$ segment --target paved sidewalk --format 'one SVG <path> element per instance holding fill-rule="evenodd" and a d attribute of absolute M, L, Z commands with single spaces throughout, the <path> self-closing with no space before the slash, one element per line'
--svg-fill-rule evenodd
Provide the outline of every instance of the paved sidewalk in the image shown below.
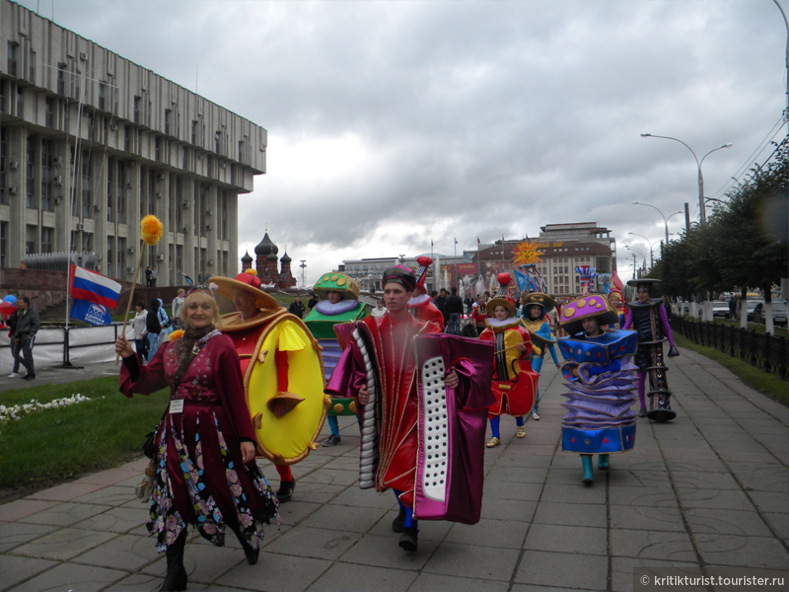
<path fill-rule="evenodd" d="M 332 448 L 320 448 L 294 468 L 297 484 L 293 501 L 282 505 L 282 528 L 269 527 L 258 565 L 248 566 L 236 541 L 228 537 L 228 548 L 217 548 L 192 535 L 186 553 L 190 590 L 516 590 L 633 590 L 633 567 L 735 566 L 789 568 L 789 410 L 744 386 L 736 377 L 716 363 L 685 349 L 670 363 L 669 382 L 677 397 L 671 402 L 679 417 L 668 425 L 639 420 L 635 451 L 611 457 L 611 472 L 596 471 L 594 486 L 582 486 L 579 457 L 559 450 L 562 380 L 549 362 L 543 369 L 542 421 L 528 421 L 526 439 L 516 439 L 513 418 L 502 419 L 503 446 L 486 452 L 487 473 L 481 523 L 474 526 L 421 521 L 418 553 L 401 552 L 390 524 L 396 514 L 394 494 L 359 490 L 356 481 L 358 431 L 352 418 L 341 418 L 343 444 Z M 132 497 L 146 461 L 137 461 L 0 506 L 0 589 L 20 591 L 63 590 L 157 590 L 166 566 L 145 529 L 146 507 Z M 263 466 L 275 489 L 278 481 L 272 466 Z"/>

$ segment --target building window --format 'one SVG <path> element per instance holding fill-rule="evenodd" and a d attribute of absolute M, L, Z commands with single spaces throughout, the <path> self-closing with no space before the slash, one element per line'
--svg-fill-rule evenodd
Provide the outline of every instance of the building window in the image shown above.
<path fill-rule="evenodd" d="M 6 127 L 0 127 L 0 204 L 7 204 L 6 197 L 6 159 L 7 161 L 6 153 L 7 149 L 6 140 Z"/>
<path fill-rule="evenodd" d="M 106 268 L 106 275 L 109 277 L 116 277 L 113 275 L 114 263 L 114 253 L 112 247 L 115 237 L 107 237 L 107 250 L 106 259 L 107 263 Z"/>
<path fill-rule="evenodd" d="M 221 146 L 221 131 L 216 131 L 215 134 L 215 153 L 220 154 Z"/>
<path fill-rule="evenodd" d="M 106 83 L 100 82 L 99 85 L 99 97 L 98 108 L 102 111 L 106 111 L 106 101 L 107 87 Z"/>
<path fill-rule="evenodd" d="M 0 222 L 0 267 L 7 268 L 7 246 L 8 226 L 8 222 Z"/>
<path fill-rule="evenodd" d="M 17 77 L 17 50 L 18 44 L 14 42 L 8 40 L 7 47 L 7 71 L 10 76 Z"/>
<path fill-rule="evenodd" d="M 165 135 L 172 135 L 172 110 L 166 109 L 164 113 Z"/>
<path fill-rule="evenodd" d="M 36 84 L 36 52 L 32 48 L 29 52 L 28 79 L 32 84 Z"/>
<path fill-rule="evenodd" d="M 26 206 L 29 208 L 36 208 L 35 197 L 35 142 L 36 140 L 34 136 L 28 136 L 27 140 L 26 163 Z"/>
<path fill-rule="evenodd" d="M 227 196 L 225 191 L 223 189 L 221 200 L 221 240 L 227 240 L 228 236 L 228 201 Z"/>
<path fill-rule="evenodd" d="M 24 94 L 23 89 L 19 88 L 17 91 L 17 117 L 22 118 L 24 117 Z"/>
<path fill-rule="evenodd" d="M 245 161 L 244 156 L 245 158 L 244 149 L 244 143 L 243 141 L 239 141 L 238 146 L 238 158 L 239 162 L 244 163 L 245 163 Z"/>
<path fill-rule="evenodd" d="M 54 128 L 55 126 L 55 110 L 56 98 L 47 95 L 45 102 L 46 106 L 45 120 L 45 124 L 47 127 Z"/>
<path fill-rule="evenodd" d="M 197 143 L 197 139 L 198 123 L 196 120 L 192 120 L 191 125 L 191 143 L 194 145 L 198 144 Z"/>
<path fill-rule="evenodd" d="M 65 77 L 67 65 L 64 63 L 58 63 L 57 74 L 57 93 L 61 95 L 65 95 Z"/>
<path fill-rule="evenodd" d="M 118 223 L 126 223 L 125 192 L 125 163 L 121 161 L 118 161 L 116 171 L 116 192 L 117 202 L 116 206 L 117 218 Z"/>
<path fill-rule="evenodd" d="M 148 178 L 148 214 L 155 214 L 155 176 L 153 171 L 149 169 Z"/>
<path fill-rule="evenodd" d="M 91 180 L 91 171 L 90 152 L 86 150 L 82 152 L 82 218 L 93 218 L 92 205 Z"/>
<path fill-rule="evenodd" d="M 53 228 L 44 227 L 41 231 L 41 246 L 40 253 L 53 253 L 54 232 Z"/>
<path fill-rule="evenodd" d="M 126 272 L 126 251 L 127 253 L 126 244 L 126 238 L 118 237 L 117 240 L 117 277 L 122 277 Z"/>
<path fill-rule="evenodd" d="M 140 156 L 142 155 L 142 130 L 138 129 L 137 133 L 136 154 Z"/>
<path fill-rule="evenodd" d="M 5 113 L 6 111 L 5 103 L 6 91 L 6 84 L 5 80 L 0 80 L 0 113 Z"/>
<path fill-rule="evenodd" d="M 32 225 L 26 225 L 25 230 L 25 254 L 28 255 L 36 253 L 37 231 L 39 227 Z"/>
<path fill-rule="evenodd" d="M 53 194 L 53 183 L 52 172 L 53 164 L 52 141 L 48 139 L 42 139 L 41 146 L 41 209 L 45 211 L 53 211 L 53 206 L 52 202 Z M 50 251 L 44 251 L 43 242 L 43 234 L 42 237 L 42 252 L 52 252 Z"/>
<path fill-rule="evenodd" d="M 133 122 L 139 124 L 140 122 L 140 117 L 141 97 L 135 95 L 133 105 Z"/>

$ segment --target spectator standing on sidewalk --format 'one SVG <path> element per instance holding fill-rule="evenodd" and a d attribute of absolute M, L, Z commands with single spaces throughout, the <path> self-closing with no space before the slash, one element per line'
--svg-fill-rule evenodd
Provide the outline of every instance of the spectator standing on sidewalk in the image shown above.
<path fill-rule="evenodd" d="M 153 358 L 158 348 L 159 337 L 162 330 L 158 315 L 160 304 L 159 299 L 151 299 L 150 308 L 146 317 L 146 324 L 148 343 L 149 360 Z"/>
<path fill-rule="evenodd" d="M 136 310 L 136 314 L 132 322 L 135 345 L 135 349 L 137 354 L 141 360 L 147 362 L 149 358 L 148 350 L 147 329 L 147 311 L 143 301 L 138 301 L 135 306 Z"/>
<path fill-rule="evenodd" d="M 449 324 L 446 332 L 455 335 L 460 335 L 460 321 L 464 311 L 463 301 L 457 293 L 457 288 L 453 286 L 451 289 L 451 294 L 447 299 L 447 310 L 449 317 Z"/>
<path fill-rule="evenodd" d="M 17 322 L 19 318 L 19 310 L 17 309 L 9 318 L 6 322 L 9 329 L 9 337 L 12 357 L 14 361 L 12 371 L 8 376 L 9 379 L 18 378 L 19 367 L 20 363 L 19 356 L 19 347 L 15 338 L 15 330 Z"/>
<path fill-rule="evenodd" d="M 14 334 L 14 339 L 17 345 L 17 357 L 21 363 L 27 370 L 27 375 L 23 378 L 27 380 L 32 380 L 36 377 L 33 357 L 32 352 L 36 335 L 40 328 L 40 323 L 38 314 L 27 296 L 22 296 L 17 301 L 17 308 L 19 313 Z"/>
<path fill-rule="evenodd" d="M 152 271 L 150 267 L 146 267 L 145 274 L 146 284 L 147 288 L 152 286 Z"/>
<path fill-rule="evenodd" d="M 181 329 L 182 323 L 181 318 L 181 309 L 185 300 L 185 289 L 179 289 L 176 298 L 173 300 L 171 309 L 173 321 L 173 329 L 176 330 Z"/>
<path fill-rule="evenodd" d="M 301 320 L 305 311 L 305 307 L 301 300 L 301 296 L 297 295 L 294 301 L 289 305 L 288 312 L 296 316 Z"/>
<path fill-rule="evenodd" d="M 157 268 L 154 267 L 151 272 L 151 286 L 154 287 L 156 286 L 158 277 L 158 272 Z"/>

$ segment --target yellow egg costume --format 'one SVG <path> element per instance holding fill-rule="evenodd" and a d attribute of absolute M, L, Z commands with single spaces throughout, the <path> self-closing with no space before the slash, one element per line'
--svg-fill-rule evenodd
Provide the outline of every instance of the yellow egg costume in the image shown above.
<path fill-rule="evenodd" d="M 328 402 L 324 395 L 323 366 L 319 345 L 302 321 L 293 315 L 288 314 L 281 317 L 266 326 L 259 336 L 244 378 L 245 391 L 256 434 L 259 453 L 278 465 L 288 465 L 297 463 L 318 447 L 315 443 L 324 423 Z"/>

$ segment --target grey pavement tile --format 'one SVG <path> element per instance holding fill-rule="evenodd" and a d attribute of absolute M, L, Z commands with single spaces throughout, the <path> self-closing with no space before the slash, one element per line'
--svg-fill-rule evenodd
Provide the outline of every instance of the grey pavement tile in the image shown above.
<path fill-rule="evenodd" d="M 313 528 L 303 526 L 293 529 L 265 547 L 266 553 L 277 553 L 324 559 L 337 559 L 359 540 L 361 535 L 356 533 Z"/>
<path fill-rule="evenodd" d="M 699 553 L 707 564 L 734 566 L 761 567 L 780 567 L 785 568 L 789 563 L 789 555 L 779 539 L 772 538 L 734 536 L 730 535 L 700 534 L 693 536 Z"/>
<path fill-rule="evenodd" d="M 764 451 L 760 452 L 749 452 L 724 450 L 719 453 L 722 460 L 727 463 L 740 463 L 751 462 L 755 464 L 768 464 L 775 465 L 776 468 L 781 466 L 781 460 L 775 457 L 772 453 Z"/>
<path fill-rule="evenodd" d="M 609 487 L 613 488 L 624 487 L 632 487 L 656 489 L 669 488 L 673 487 L 667 471 L 654 471 L 636 470 L 632 468 L 620 467 L 614 464 L 617 459 L 611 460 L 611 469 L 609 472 L 608 481 Z"/>
<path fill-rule="evenodd" d="M 719 460 L 718 455 L 711 449 L 704 450 L 700 449 L 676 448 L 663 448 L 662 453 L 666 460 L 668 465 L 671 466 L 672 461 L 686 461 L 701 463 L 713 463 Z"/>
<path fill-rule="evenodd" d="M 763 518 L 768 522 L 781 539 L 789 539 L 789 514 L 785 513 L 762 513 Z"/>
<path fill-rule="evenodd" d="M 382 592 L 398 592 L 408 589 L 418 575 L 414 571 L 382 568 L 373 566 L 348 564 L 344 563 L 334 565 L 315 582 L 308 590 L 314 591 L 365 591 L 374 590 Z"/>
<path fill-rule="evenodd" d="M 285 592 L 300 592 L 305 590 L 317 580 L 331 565 L 331 561 L 285 555 L 265 555 L 261 553 L 258 563 L 254 566 L 249 566 L 244 562 L 226 573 L 215 581 L 213 585 L 222 589 L 229 587 L 257 591 L 264 591 L 275 590 Z M 328 587 L 324 589 L 340 589 Z"/>
<path fill-rule="evenodd" d="M 759 491 L 748 492 L 748 495 L 753 501 L 760 512 L 789 512 L 789 490 L 780 492 L 776 491 L 765 492 Z"/>
<path fill-rule="evenodd" d="M 519 501 L 515 502 L 507 500 L 503 500 L 484 497 L 482 505 L 481 518 L 499 520 L 507 520 L 519 522 L 528 522 L 532 520 L 536 508 L 537 502 L 525 501 Z"/>
<path fill-rule="evenodd" d="M 662 507 L 615 505 L 611 504 L 610 509 L 610 520 L 612 529 L 627 529 L 652 531 L 685 532 L 685 527 L 679 509 L 672 507 Z"/>
<path fill-rule="evenodd" d="M 622 487 L 609 489 L 609 503 L 615 505 L 623 505 L 678 508 L 678 503 L 673 489 L 662 489 L 658 490 L 647 488 Z"/>
<path fill-rule="evenodd" d="M 509 586 L 508 582 L 476 579 L 467 577 L 454 577 L 445 575 L 431 574 L 420 574 L 414 581 L 408 589 L 409 592 L 507 592 Z"/>
<path fill-rule="evenodd" d="M 75 592 L 92 592 L 102 590 L 108 586 L 128 576 L 128 572 L 97 567 L 63 563 L 15 587 L 14 592 L 52 590 L 67 590 Z"/>
<path fill-rule="evenodd" d="M 486 481 L 484 488 L 484 498 L 504 500 L 527 501 L 539 501 L 543 487 L 542 484 L 504 482 L 495 483 L 494 482 Z"/>
<path fill-rule="evenodd" d="M 607 510 L 605 505 L 599 504 L 584 504 L 560 503 L 541 501 L 537 506 L 536 513 L 533 520 L 533 524 L 545 524 L 569 526 L 592 527 L 605 528 L 607 524 Z"/>
<path fill-rule="evenodd" d="M 487 488 L 491 483 L 508 482 L 542 484 L 545 480 L 548 473 L 548 468 L 528 467 L 518 467 L 502 466 L 496 465 L 491 468 L 485 476 L 485 487 Z"/>
<path fill-rule="evenodd" d="M 343 554 L 339 561 L 343 563 L 359 564 L 387 568 L 419 571 L 441 542 L 419 538 L 418 543 L 418 550 L 414 552 L 406 552 L 399 547 L 399 535 L 394 534 L 388 536 L 366 535 Z"/>
<path fill-rule="evenodd" d="M 163 577 L 159 577 L 146 574 L 134 574 L 116 582 L 105 589 L 105 592 L 138 592 L 142 590 L 156 590 L 162 585 Z M 188 592 L 199 592 L 206 589 L 204 584 L 199 583 L 188 580 Z"/>
<path fill-rule="evenodd" d="M 34 558 L 22 557 L 15 557 L 8 555 L 0 555 L 0 585 L 0 589 L 9 590 L 13 588 L 22 582 L 28 580 L 57 565 L 58 562 Z M 35 588 L 31 588 L 24 584 L 17 589 L 22 590 L 35 590 Z"/>
<path fill-rule="evenodd" d="M 579 460 L 578 462 L 577 484 L 570 486 L 564 485 L 550 484 L 545 486 L 541 500 L 549 502 L 564 503 L 597 504 L 606 504 L 606 499 L 605 476 L 603 472 L 595 471 L 595 484 L 591 486 L 587 486 L 581 483 L 581 479 L 583 475 Z"/>
<path fill-rule="evenodd" d="M 728 469 L 739 479 L 746 477 L 751 477 L 757 480 L 763 478 L 767 479 L 768 475 L 772 473 L 783 477 L 789 473 L 787 467 L 778 465 L 774 462 L 759 463 L 755 462 L 749 462 L 745 460 L 726 462 Z"/>
<path fill-rule="evenodd" d="M 153 540 L 137 536 L 121 535 L 70 560 L 75 563 L 91 565 L 129 571 L 138 571 L 143 567 L 157 560 L 159 556 Z"/>
<path fill-rule="evenodd" d="M 672 477 L 675 487 L 689 490 L 696 489 L 714 489 L 741 490 L 740 486 L 731 474 L 723 473 L 711 473 L 689 472 L 672 470 Z"/>
<path fill-rule="evenodd" d="M 369 531 L 382 517 L 386 513 L 385 509 L 345 506 L 326 504 L 303 521 L 302 525 L 316 528 L 363 533 Z"/>
<path fill-rule="evenodd" d="M 359 461 L 358 456 L 353 457 L 341 456 L 324 465 L 326 468 L 331 469 L 358 471 L 359 469 Z"/>
<path fill-rule="evenodd" d="M 63 527 L 72 525 L 76 523 L 93 517 L 109 510 L 110 506 L 86 504 L 69 502 L 59 504 L 54 507 L 21 519 L 20 522 L 36 524 L 44 524 Z"/>
<path fill-rule="evenodd" d="M 27 499 L 19 499 L 0 505 L 0 521 L 9 522 L 20 520 L 23 518 L 33 515 L 59 505 L 59 502 Z"/>
<path fill-rule="evenodd" d="M 516 583 L 509 589 L 513 592 L 578 592 L 578 588 L 561 588 L 537 585 Z M 595 591 L 587 591 L 591 592 Z"/>
<path fill-rule="evenodd" d="M 528 468 L 546 468 L 552 464 L 551 458 L 544 456 L 514 455 L 500 455 L 495 466 L 509 468 L 513 467 Z"/>
<path fill-rule="evenodd" d="M 333 504 L 347 506 L 374 508 L 388 510 L 398 505 L 396 495 L 391 491 L 386 491 L 379 493 L 372 489 L 363 490 L 357 487 L 352 486 L 347 488 L 333 498 L 329 503 Z"/>
<path fill-rule="evenodd" d="M 520 554 L 520 550 L 488 547 L 483 547 L 442 542 L 428 560 L 423 569 L 422 573 L 434 573 L 454 576 L 493 580 L 509 581 L 517 565 Z"/>
<path fill-rule="evenodd" d="M 558 553 L 526 550 L 523 555 L 513 582 L 519 584 L 528 584 L 543 587 L 569 588 L 587 590 L 607 590 L 608 558 L 604 556 Z"/>
<path fill-rule="evenodd" d="M 539 551 L 574 553 L 585 555 L 606 555 L 608 539 L 606 528 L 593 528 L 573 526 L 566 526 L 539 524 L 533 524 L 529 529 L 523 548 Z"/>
<path fill-rule="evenodd" d="M 667 462 L 668 468 L 672 471 L 682 472 L 715 473 L 729 473 L 729 468 L 722 462 L 718 459 L 707 462 L 699 462 L 691 460 L 672 459 Z"/>
<path fill-rule="evenodd" d="M 755 508 L 745 493 L 739 490 L 708 489 L 684 488 L 677 488 L 677 493 L 683 508 L 704 508 L 726 510 L 744 510 L 749 511 Z"/>
<path fill-rule="evenodd" d="M 613 557 L 612 562 L 612 591 L 617 592 L 631 592 L 634 588 L 634 570 L 638 568 L 671 568 L 673 575 L 681 576 L 683 575 L 694 576 L 699 574 L 699 565 L 694 562 L 665 561 L 654 559 L 642 559 L 626 557 Z M 691 592 L 708 592 L 706 587 L 683 587 L 682 589 Z"/>
<path fill-rule="evenodd" d="M 109 486 L 79 497 L 73 500 L 74 502 L 95 504 L 107 506 L 119 506 L 135 499 L 134 487 L 113 486 Z"/>
<path fill-rule="evenodd" d="M 466 545 L 520 549 L 525 539 L 528 523 L 500 520 L 481 519 L 477 524 L 469 525 L 457 523 L 450 530 L 444 540 L 448 542 Z"/>
<path fill-rule="evenodd" d="M 279 510 L 280 519 L 283 525 L 295 525 L 300 523 L 322 507 L 321 504 L 305 502 L 305 501 L 292 500 L 280 505 Z"/>
<path fill-rule="evenodd" d="M 716 509 L 710 509 L 692 508 L 685 511 L 685 517 L 693 534 L 721 534 L 764 537 L 772 537 L 771 532 L 760 514 L 754 511 L 743 511 L 729 510 L 722 512 Z"/>
<path fill-rule="evenodd" d="M 64 561 L 68 560 L 81 554 L 88 550 L 99 547 L 119 535 L 112 533 L 107 533 L 69 528 L 64 528 L 12 550 L 12 555 L 17 555 Z"/>
<path fill-rule="evenodd" d="M 298 481 L 291 501 L 295 501 L 313 503 L 324 503 L 331 500 L 350 487 L 346 486 L 338 485 L 329 485 L 312 482 Z"/>
<path fill-rule="evenodd" d="M 633 557 L 645 559 L 659 559 L 676 561 L 695 562 L 697 558 L 690 537 L 684 532 L 647 531 L 641 530 L 629 530 L 620 529 L 611 531 L 611 557 Z"/>
<path fill-rule="evenodd" d="M 70 526 L 73 528 L 85 529 L 106 532 L 126 533 L 135 529 L 142 525 L 144 526 L 149 515 L 149 510 L 145 506 L 136 508 L 126 507 L 116 507 L 105 512 L 75 523 Z M 144 533 L 147 537 L 147 528 Z"/>
<path fill-rule="evenodd" d="M 329 485 L 344 485 L 342 486 L 354 485 L 358 483 L 358 471 L 331 469 L 321 469 L 310 473 L 301 479 L 300 482 L 308 483 L 321 483 Z"/>
<path fill-rule="evenodd" d="M 58 529 L 58 527 L 45 525 L 35 525 L 12 522 L 0 525 L 0 553 L 5 553 L 14 548 L 46 535 Z"/>

